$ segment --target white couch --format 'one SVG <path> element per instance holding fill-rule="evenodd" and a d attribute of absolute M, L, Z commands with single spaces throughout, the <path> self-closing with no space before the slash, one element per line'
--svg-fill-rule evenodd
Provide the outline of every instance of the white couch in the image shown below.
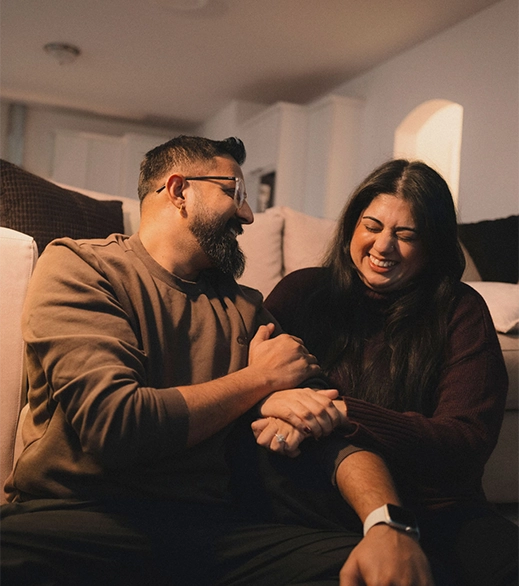
<path fill-rule="evenodd" d="M 19 413 L 24 401 L 23 344 L 18 326 L 22 300 L 37 254 L 32 237 L 0 227 L 0 280 L 11 283 L 9 292 L 3 284 L 0 299 L 0 321 L 4 333 L 0 339 L 0 357 L 1 375 L 0 386 L 2 409 L 0 413 L 0 481 L 2 485 L 10 470 L 20 443 L 14 448 Z M 312 217 L 285 207 L 276 207 L 256 215 L 254 224 L 245 227 L 240 242 L 247 258 L 247 266 L 240 282 L 257 288 L 266 296 L 282 276 L 299 268 L 318 265 L 335 228 L 335 221 Z M 486 469 L 484 484 L 488 498 L 495 503 L 514 503 L 518 501 L 518 397 L 519 343 L 517 334 L 499 333 L 510 378 L 510 386 L 504 423 L 498 445 Z M 487 300 L 498 329 L 507 329 L 515 320 L 515 333 L 519 320 L 519 299 L 516 289 L 519 285 L 497 284 L 478 282 L 479 276 L 470 258 L 464 279 L 473 282 Z M 132 234 L 139 228 L 139 202 L 134 200 L 66 187 L 98 199 L 115 199 L 123 201 L 125 231 Z M 502 301 L 511 298 L 515 301 L 511 304 Z M 509 312 L 505 305 L 512 305 Z"/>

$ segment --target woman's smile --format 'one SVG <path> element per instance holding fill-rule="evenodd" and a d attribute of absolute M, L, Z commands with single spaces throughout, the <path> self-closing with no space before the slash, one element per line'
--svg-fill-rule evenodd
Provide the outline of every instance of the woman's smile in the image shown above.
<path fill-rule="evenodd" d="M 368 255 L 370 261 L 374 266 L 374 270 L 379 269 L 391 269 L 398 263 L 396 262 L 397 261 L 380 259 L 370 254 L 371 255 Z"/>

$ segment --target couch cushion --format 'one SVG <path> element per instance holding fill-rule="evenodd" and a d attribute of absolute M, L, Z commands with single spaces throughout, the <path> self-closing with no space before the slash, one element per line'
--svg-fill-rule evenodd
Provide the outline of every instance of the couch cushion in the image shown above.
<path fill-rule="evenodd" d="M 507 397 L 506 406 L 507 410 L 519 410 L 519 337 L 517 334 L 513 335 L 498 334 L 498 336 L 509 378 L 509 389 Z"/>
<path fill-rule="evenodd" d="M 137 199 L 94 191 L 82 188 L 72 186 L 58 182 L 57 185 L 68 191 L 76 191 L 93 199 L 105 201 L 121 201 L 124 221 L 124 234 L 131 235 L 138 231 L 140 223 L 140 201 Z"/>
<path fill-rule="evenodd" d="M 481 281 L 481 276 L 478 271 L 473 260 L 465 246 L 460 242 L 462 250 L 464 254 L 466 265 L 461 280 L 466 282 L 471 281 Z"/>
<path fill-rule="evenodd" d="M 0 225 L 31 235 L 36 240 L 40 254 L 50 241 L 58 237 L 68 236 L 75 239 L 90 238 L 103 238 L 114 232 L 124 233 L 122 206 L 121 201 L 98 201 L 74 191 L 64 189 L 44 179 L 30 173 L 6 161 L 1 161 Z"/>
<path fill-rule="evenodd" d="M 481 276 L 482 280 L 515 283 L 519 282 L 519 215 L 493 220 L 487 220 L 474 223 L 460 224 L 458 228 L 460 240 L 468 250 Z"/>
<path fill-rule="evenodd" d="M 285 275 L 298 269 L 313 266 L 321 266 L 328 244 L 334 235 L 337 222 L 333 220 L 313 217 L 286 207 L 281 207 L 285 218 L 283 248 L 283 259 Z"/>
<path fill-rule="evenodd" d="M 474 288 L 484 299 L 488 307 L 497 331 L 503 333 L 518 333 L 519 329 L 519 284 L 482 281 L 475 282 L 467 282 L 467 284 Z"/>
<path fill-rule="evenodd" d="M 258 289 L 266 297 L 282 277 L 282 246 L 283 216 L 279 207 L 270 208 L 264 213 L 256 213 L 253 224 L 244 226 L 244 232 L 239 237 L 238 241 L 246 257 L 246 266 L 243 276 L 239 279 L 239 283 Z"/>

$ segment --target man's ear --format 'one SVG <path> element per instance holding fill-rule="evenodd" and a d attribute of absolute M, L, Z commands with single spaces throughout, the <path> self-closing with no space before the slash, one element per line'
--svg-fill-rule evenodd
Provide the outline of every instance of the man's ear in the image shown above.
<path fill-rule="evenodd" d="M 168 178 L 165 185 L 165 191 L 168 197 L 173 205 L 180 209 L 184 207 L 185 204 L 183 192 L 185 183 L 184 179 L 181 175 L 175 174 L 171 174 Z"/>

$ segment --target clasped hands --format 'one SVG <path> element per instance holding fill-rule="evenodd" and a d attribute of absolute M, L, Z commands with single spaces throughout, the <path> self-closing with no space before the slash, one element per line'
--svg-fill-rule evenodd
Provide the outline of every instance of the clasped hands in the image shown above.
<path fill-rule="evenodd" d="M 304 439 L 311 436 L 317 439 L 330 434 L 336 427 L 347 423 L 347 412 L 346 405 L 342 399 L 338 399 L 338 391 L 334 389 L 321 390 L 317 391 L 309 388 L 290 388 L 319 373 L 320 369 L 314 356 L 309 353 L 300 339 L 286 334 L 271 338 L 274 328 L 273 323 L 260 327 L 250 346 L 249 365 L 253 366 L 260 363 L 270 369 L 270 375 L 276 379 L 274 392 L 269 395 L 260 403 L 259 410 L 261 417 L 251 425 L 258 444 L 272 450 L 293 458 L 300 454 L 299 446 Z"/>
<path fill-rule="evenodd" d="M 308 437 L 320 438 L 329 435 L 336 427 L 347 424 L 346 406 L 343 400 L 337 399 L 338 391 L 334 389 L 320 390 L 315 390 L 308 388 L 296 388 L 276 392 L 268 396 L 260 405 L 261 418 L 253 422 L 251 426 L 258 444 L 270 450 L 291 457 L 297 457 L 300 453 L 299 447 L 302 441 Z"/>

